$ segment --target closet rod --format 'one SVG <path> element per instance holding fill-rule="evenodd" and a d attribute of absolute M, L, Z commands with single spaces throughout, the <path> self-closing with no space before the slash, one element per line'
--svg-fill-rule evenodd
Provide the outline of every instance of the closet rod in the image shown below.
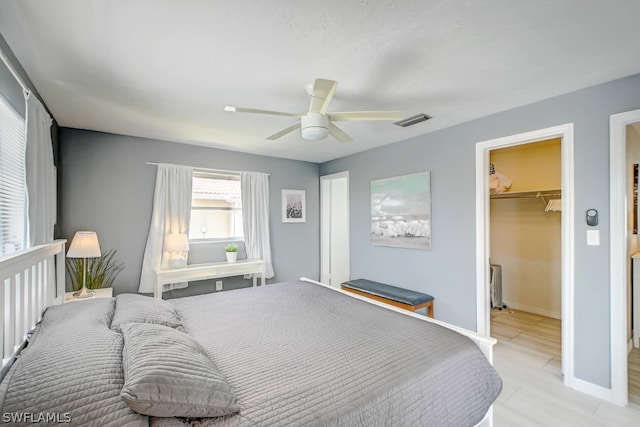
<path fill-rule="evenodd" d="M 543 191 L 527 191 L 510 193 L 508 192 L 491 195 L 490 198 L 496 199 L 521 198 L 540 198 L 557 197 L 561 197 L 561 190 L 545 190 Z"/>
<path fill-rule="evenodd" d="M 192 167 L 194 171 L 198 172 L 209 173 L 230 174 L 236 175 L 240 173 L 240 171 L 230 170 L 218 169 L 204 168 L 196 167 Z M 146 162 L 147 165 L 151 165 L 156 166 L 160 163 L 156 162 Z M 271 176 L 270 172 L 267 175 Z M 178 165 L 181 166 L 186 166 L 184 165 Z"/>

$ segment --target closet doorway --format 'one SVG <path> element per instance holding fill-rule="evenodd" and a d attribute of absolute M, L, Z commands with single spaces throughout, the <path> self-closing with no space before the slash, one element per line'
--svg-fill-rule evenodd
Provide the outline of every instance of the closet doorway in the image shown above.
<path fill-rule="evenodd" d="M 553 372 L 561 383 L 561 266 L 561 138 L 522 144 L 490 151 L 490 264 L 491 268 L 490 295 L 491 305 L 490 326 L 491 336 L 499 340 L 501 346 L 510 348 L 509 354 L 517 366 L 524 357 L 548 372 Z"/>
<path fill-rule="evenodd" d="M 320 182 L 321 210 L 321 256 L 320 281 L 324 284 L 339 288 L 342 283 L 349 280 L 349 173 L 346 171 L 329 175 L 321 176 Z"/>
<path fill-rule="evenodd" d="M 554 300 L 548 301 L 547 308 L 537 307 L 535 289 L 527 289 L 516 291 L 506 290 L 503 296 L 511 298 L 513 303 L 521 309 L 539 311 L 529 316 L 518 312 L 521 317 L 516 323 L 521 324 L 534 324 L 539 321 L 545 324 L 533 328 L 553 328 L 553 319 L 550 315 L 561 317 L 563 321 L 560 327 L 560 352 L 561 366 L 559 370 L 564 384 L 573 388 L 581 389 L 573 374 L 573 337 L 574 333 L 573 318 L 574 245 L 573 156 L 573 123 L 482 142 L 476 145 L 476 260 L 478 332 L 491 336 L 490 264 L 499 262 L 490 256 L 492 247 L 494 251 L 497 244 L 506 244 L 505 240 L 492 243 L 492 221 L 500 220 L 509 221 L 515 209 L 523 210 L 522 206 L 511 206 L 497 218 L 491 218 L 490 203 L 507 203 L 525 205 L 527 213 L 530 209 L 540 209 L 531 212 L 549 221 L 554 221 L 553 217 L 543 217 L 549 215 L 559 216 L 560 243 L 559 254 L 559 278 L 560 282 L 559 289 L 547 292 L 541 299 Z M 546 188 L 521 188 L 523 198 L 515 200 L 491 200 L 489 188 L 490 180 L 490 158 L 493 151 L 509 148 L 515 153 L 528 151 L 526 145 L 535 143 L 548 144 L 560 143 L 560 151 L 559 192 L 541 193 L 539 198 L 536 190 L 558 190 L 558 183 Z M 518 230 L 521 236 L 513 236 L 525 254 L 533 246 L 535 232 Z M 561 194 L 560 212 L 545 212 L 550 200 L 558 197 L 551 194 Z M 511 262 L 507 255 L 503 260 L 503 268 L 509 269 L 506 264 Z M 502 283 L 512 275 L 507 271 Z M 533 302 L 527 302 L 526 296 L 534 298 Z M 535 271 L 536 265 L 526 266 Z M 546 187 L 545 183 L 536 185 L 540 187 Z M 513 187 L 512 191 L 516 191 L 519 187 Z M 511 302 L 507 300 L 508 309 Z M 495 169 L 500 172 L 498 165 Z M 514 179 L 512 186 L 516 185 Z M 532 244 L 527 246 L 529 240 Z"/>
<path fill-rule="evenodd" d="M 501 281 L 492 281 L 494 288 L 492 305 L 495 319 L 496 310 L 504 304 L 519 311 L 554 319 L 561 320 L 561 138 L 548 140 L 491 150 L 489 159 L 492 170 L 490 181 L 490 264 L 500 272 Z"/>

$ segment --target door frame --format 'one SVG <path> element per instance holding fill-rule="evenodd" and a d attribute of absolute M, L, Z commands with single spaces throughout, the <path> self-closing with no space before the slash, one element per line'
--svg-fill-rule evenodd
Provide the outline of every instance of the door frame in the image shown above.
<path fill-rule="evenodd" d="M 477 304 L 477 333 L 489 336 L 490 332 L 489 250 L 490 236 L 489 213 L 489 154 L 491 150 L 558 138 L 561 138 L 561 178 L 562 206 L 561 210 L 562 240 L 561 258 L 562 270 L 561 280 L 562 298 L 562 368 L 565 385 L 593 394 L 593 390 L 588 389 L 588 383 L 576 379 L 574 375 L 574 270 L 575 266 L 574 209 L 574 123 L 561 125 L 480 142 L 476 144 L 476 282 Z"/>
<path fill-rule="evenodd" d="M 628 363 L 627 330 L 627 306 L 628 302 L 627 285 L 627 271 L 630 261 L 627 244 L 626 163 L 626 126 L 640 121 L 640 109 L 611 115 L 610 120 L 610 247 L 610 287 L 611 385 L 611 401 L 619 405 L 626 406 L 628 402 L 628 386 L 627 367 Z"/>
<path fill-rule="evenodd" d="M 330 245 L 330 234 L 328 234 L 331 229 L 330 216 L 327 211 L 330 206 L 326 200 L 327 185 L 330 185 L 333 180 L 346 178 L 347 182 L 347 192 L 349 188 L 349 171 L 343 171 L 341 172 L 320 176 L 320 213 L 321 211 L 320 225 L 320 282 L 330 286 L 329 278 L 327 276 L 330 263 L 329 255 Z M 347 196 L 347 204 L 346 208 L 347 214 L 347 221 L 349 224 L 349 196 Z M 348 246 L 349 240 L 349 233 L 346 237 Z M 349 265 L 349 259 L 347 259 L 347 265 Z M 348 256 L 349 251 L 346 252 Z"/>

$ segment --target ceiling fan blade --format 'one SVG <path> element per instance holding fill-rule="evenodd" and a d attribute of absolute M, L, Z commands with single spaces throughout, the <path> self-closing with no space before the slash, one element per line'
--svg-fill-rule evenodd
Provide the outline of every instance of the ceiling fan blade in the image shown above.
<path fill-rule="evenodd" d="M 253 113 L 262 114 L 275 115 L 293 117 L 301 117 L 303 114 L 298 114 L 283 112 L 268 110 L 249 108 L 230 106 L 224 106 L 224 111 L 232 112 Z"/>
<path fill-rule="evenodd" d="M 329 130 L 330 134 L 340 142 L 343 143 L 353 141 L 353 139 L 343 131 L 335 125 L 333 123 L 329 123 Z"/>
<path fill-rule="evenodd" d="M 322 79 L 316 79 L 314 84 L 309 111 L 311 112 L 326 113 L 330 102 L 334 94 L 338 84 L 337 81 Z"/>
<path fill-rule="evenodd" d="M 398 120 L 404 118 L 404 113 L 400 111 L 353 111 L 349 112 L 337 112 L 328 114 L 331 121 L 362 121 L 369 120 Z"/>
<path fill-rule="evenodd" d="M 292 132 L 301 127 L 301 123 L 299 122 L 286 128 L 266 138 L 268 140 L 276 140 Z"/>

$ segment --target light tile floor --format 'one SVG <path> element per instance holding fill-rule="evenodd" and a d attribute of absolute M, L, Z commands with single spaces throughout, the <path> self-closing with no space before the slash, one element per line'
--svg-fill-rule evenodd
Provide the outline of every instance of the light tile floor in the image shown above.
<path fill-rule="evenodd" d="M 562 384 L 561 365 L 561 328 L 559 320 L 524 312 L 506 309 L 501 311 L 493 310 L 491 316 L 491 335 L 498 339 L 494 352 L 494 364 L 503 379 L 503 390 L 494 407 L 494 427 L 573 426 L 588 427 L 592 426 L 605 427 L 640 427 L 640 350 L 634 349 L 629 357 L 630 405 L 624 408 L 566 387 Z"/>

